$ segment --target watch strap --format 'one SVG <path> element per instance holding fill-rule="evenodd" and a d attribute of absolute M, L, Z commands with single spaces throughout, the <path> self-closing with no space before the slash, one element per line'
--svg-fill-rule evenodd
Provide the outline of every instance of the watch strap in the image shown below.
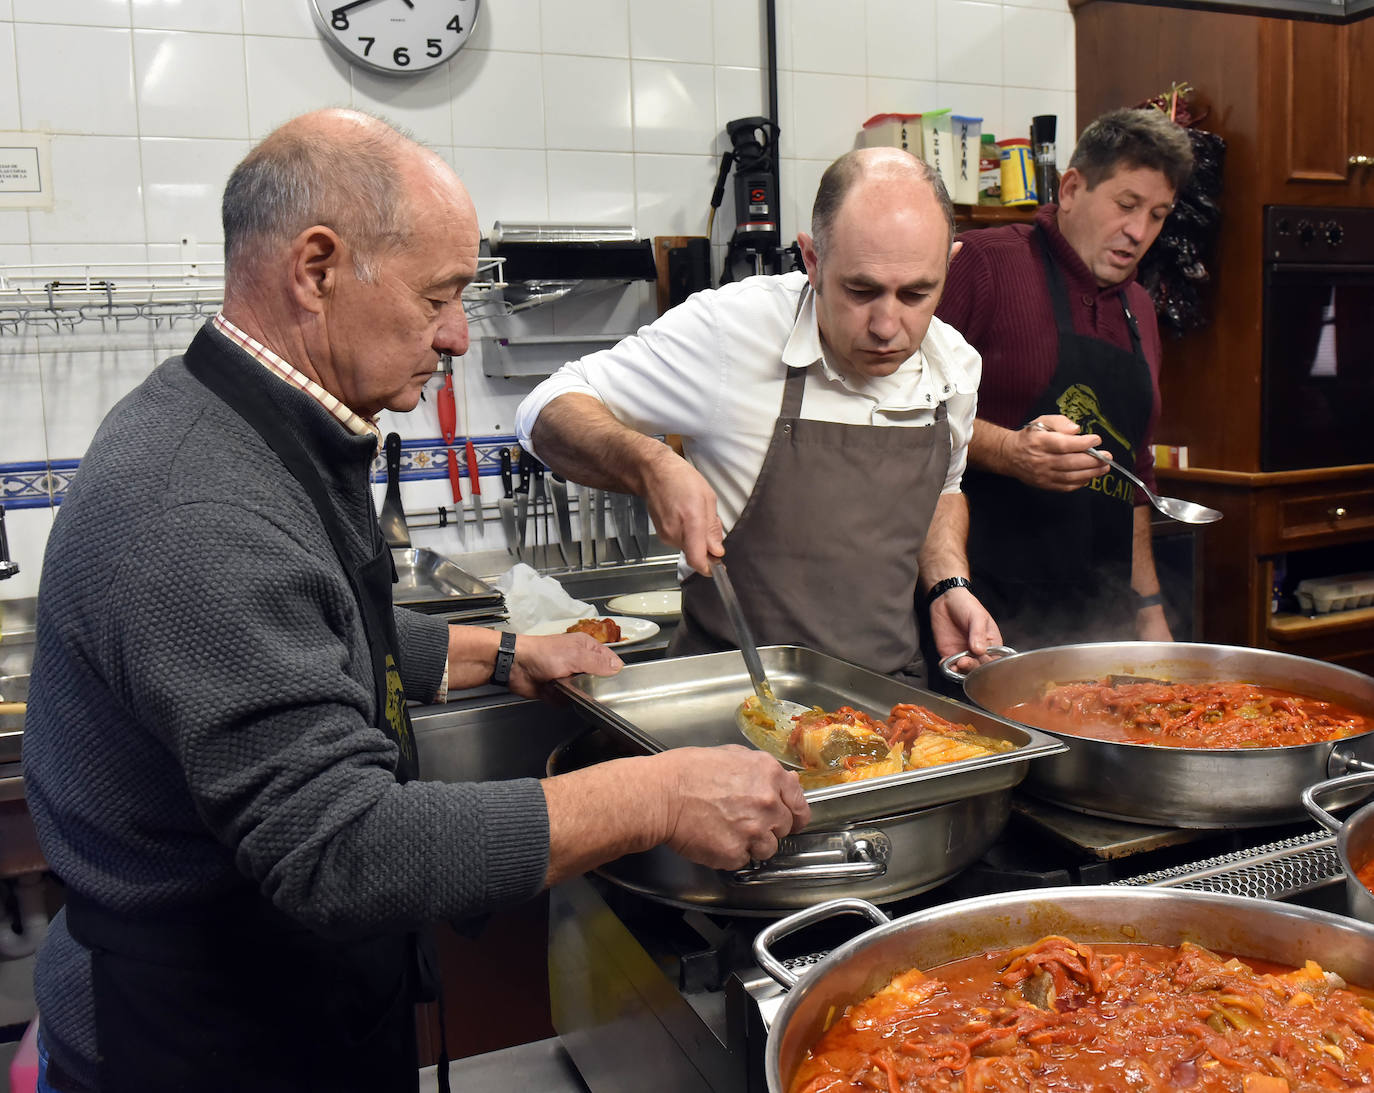
<path fill-rule="evenodd" d="M 1137 611 L 1144 610 L 1152 606 L 1162 605 L 1163 598 L 1161 593 L 1157 592 L 1149 595 L 1142 595 L 1135 592 L 1135 605 Z"/>
<path fill-rule="evenodd" d="M 932 586 L 926 596 L 926 604 L 930 605 L 933 601 L 946 592 L 954 588 L 971 588 L 971 583 L 969 579 L 961 576 L 955 576 L 942 579 Z"/>
<path fill-rule="evenodd" d="M 494 668 L 490 682 L 495 685 L 504 686 L 508 685 L 515 657 L 516 634 L 505 632 L 501 636 Z"/>

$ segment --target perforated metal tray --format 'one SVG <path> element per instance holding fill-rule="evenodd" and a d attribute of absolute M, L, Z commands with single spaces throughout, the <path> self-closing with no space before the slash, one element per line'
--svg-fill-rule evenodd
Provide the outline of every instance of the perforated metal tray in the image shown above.
<path fill-rule="evenodd" d="M 988 757 L 807 791 L 814 827 L 892 815 L 1012 787 L 1022 782 L 1031 760 L 1068 750 L 1063 742 L 1038 731 L 820 653 L 795 646 L 768 646 L 758 650 L 767 676 L 777 697 L 830 709 L 846 704 L 883 719 L 898 702 L 916 703 L 953 722 L 971 725 L 977 733 L 1014 743 L 1015 750 Z M 564 689 L 587 722 L 613 731 L 644 753 L 678 747 L 747 743 L 736 728 L 735 709 L 753 691 L 741 653 L 729 651 L 628 665 L 613 677 L 576 676 Z"/>

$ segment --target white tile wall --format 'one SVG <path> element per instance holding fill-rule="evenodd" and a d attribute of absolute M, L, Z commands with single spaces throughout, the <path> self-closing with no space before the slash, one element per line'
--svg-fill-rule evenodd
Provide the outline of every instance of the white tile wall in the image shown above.
<path fill-rule="evenodd" d="M 51 212 L 0 209 L 0 264 L 171 261 L 181 256 L 184 235 L 202 261 L 219 258 L 218 195 L 228 171 L 251 143 L 291 116 L 324 105 L 352 105 L 379 112 L 429 142 L 454 165 L 469 186 L 484 230 L 498 219 L 630 222 L 644 235 L 702 233 L 728 119 L 767 113 L 764 4 L 745 0 L 486 0 L 468 47 L 442 70 L 398 81 L 356 71 L 322 41 L 303 0 L 0 0 L 0 128 L 51 132 L 56 208 Z M 1061 163 L 1073 145 L 1073 24 L 1064 0 L 779 0 L 777 38 L 783 232 L 789 239 L 806 224 L 816 183 L 827 162 L 853 145 L 860 123 L 874 113 L 947 107 L 984 117 L 984 128 L 1000 137 L 1023 134 L 1033 113 L 1057 113 Z M 159 359 L 190 338 L 183 324 L 152 339 L 132 332 L 23 338 L 0 331 L 0 463 L 79 457 L 100 414 Z M 630 330 L 652 315 L 652 287 L 640 285 L 477 324 L 475 332 L 587 334 Z M 465 361 L 474 433 L 509 431 L 515 404 L 532 381 L 486 377 L 480 341 Z M 30 594 L 51 513 L 31 508 L 6 513 L 11 542 L 23 553 L 24 574 L 0 595 Z M 429 403 L 394 425 L 411 437 L 437 434 Z M 445 497 L 447 483 L 407 483 L 407 505 Z M 718 258 L 734 219 L 728 195 L 712 232 Z"/>

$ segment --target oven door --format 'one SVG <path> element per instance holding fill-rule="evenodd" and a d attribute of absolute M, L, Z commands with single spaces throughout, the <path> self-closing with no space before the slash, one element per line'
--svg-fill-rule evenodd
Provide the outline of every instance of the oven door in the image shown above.
<path fill-rule="evenodd" d="M 1265 472 L 1374 462 L 1374 445 L 1368 440 L 1374 417 L 1374 255 L 1369 263 L 1332 265 L 1272 262 L 1266 265 L 1264 284 L 1264 359 L 1263 364 L 1262 467 Z"/>

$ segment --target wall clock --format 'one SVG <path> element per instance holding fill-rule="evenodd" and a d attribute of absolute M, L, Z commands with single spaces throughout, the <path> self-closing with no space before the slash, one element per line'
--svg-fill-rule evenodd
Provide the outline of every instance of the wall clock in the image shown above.
<path fill-rule="evenodd" d="M 323 37 L 353 64 L 389 76 L 417 75 L 431 70 L 451 59 L 469 39 L 479 12 L 480 0 L 310 0 L 313 17 Z"/>

